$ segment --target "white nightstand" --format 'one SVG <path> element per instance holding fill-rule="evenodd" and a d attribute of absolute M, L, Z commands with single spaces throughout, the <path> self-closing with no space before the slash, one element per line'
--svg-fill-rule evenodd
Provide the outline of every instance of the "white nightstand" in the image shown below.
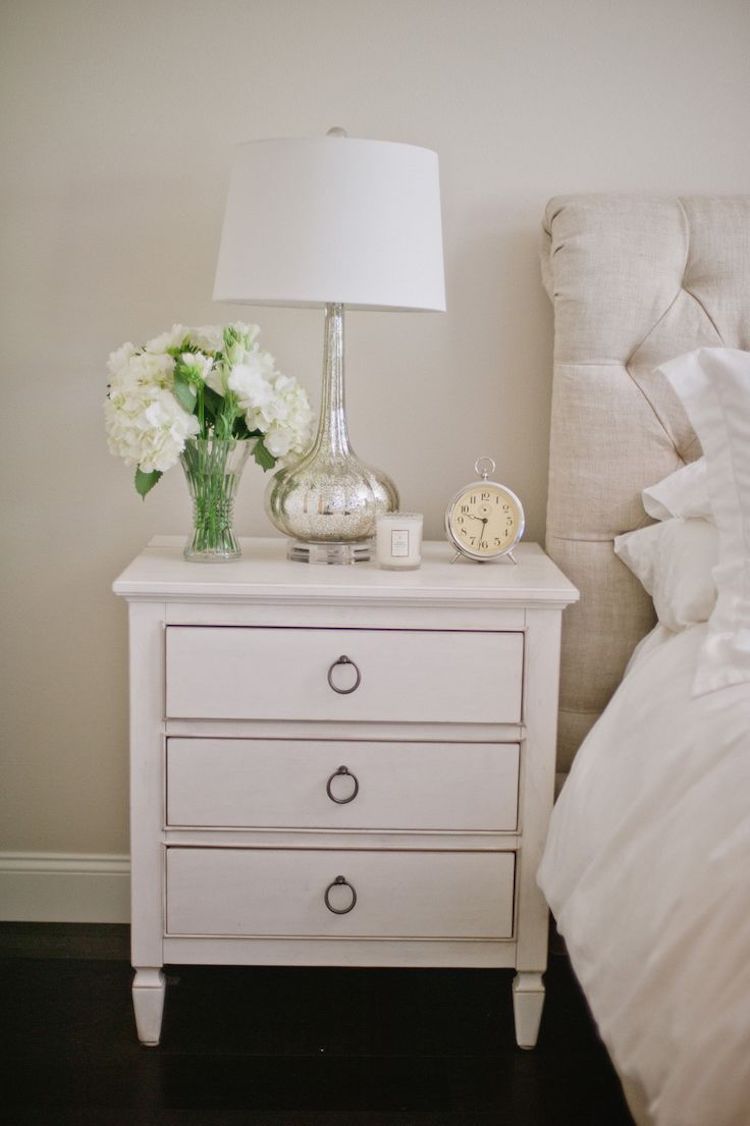
<path fill-rule="evenodd" d="M 547 959 L 547 911 L 535 880 L 553 797 L 561 614 L 578 593 L 540 549 L 529 543 L 518 548 L 518 565 L 451 563 L 452 549 L 445 543 L 425 543 L 422 569 L 401 573 L 380 570 L 373 564 L 328 568 L 287 562 L 284 540 L 244 540 L 242 560 L 226 565 L 188 564 L 181 559 L 182 538 L 157 537 L 113 584 L 130 604 L 132 932 L 133 994 L 139 1038 L 148 1045 L 159 1041 L 165 986 L 162 968 L 165 963 L 372 966 L 515 967 L 514 1002 L 517 1041 L 525 1048 L 535 1045 L 544 997 L 542 978 Z"/>

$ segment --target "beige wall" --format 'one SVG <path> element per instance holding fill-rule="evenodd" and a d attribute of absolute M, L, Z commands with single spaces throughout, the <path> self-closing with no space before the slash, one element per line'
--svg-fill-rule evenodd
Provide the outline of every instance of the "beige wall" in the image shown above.
<path fill-rule="evenodd" d="M 747 112 L 750 101 L 750 7 L 742 0 L 128 0 L 4 0 L 0 10 L 0 137 L 4 247 L 2 297 L 3 618 L 1 850 L 100 853 L 127 851 L 126 772 L 127 744 L 125 607 L 109 593 L 112 579 L 152 533 L 186 531 L 190 516 L 179 468 L 142 504 L 132 489 L 130 471 L 106 452 L 101 411 L 107 353 L 127 339 L 139 342 L 179 320 L 190 325 L 249 313 L 211 304 L 213 270 L 233 142 L 266 136 L 318 134 L 339 123 L 354 135 L 424 144 L 440 153 L 449 311 L 446 315 L 358 314 L 348 319 L 348 391 L 353 441 L 359 453 L 393 473 L 406 506 L 425 511 L 428 534 L 440 537 L 443 505 L 483 453 L 496 457 L 499 475 L 527 502 L 530 538 L 543 536 L 552 321 L 537 275 L 538 228 L 547 197 L 573 191 L 749 192 Z M 315 311 L 252 310 L 280 364 L 317 393 L 322 325 Z M 261 471 L 250 468 L 243 483 L 237 523 L 242 534 L 267 534 Z"/>

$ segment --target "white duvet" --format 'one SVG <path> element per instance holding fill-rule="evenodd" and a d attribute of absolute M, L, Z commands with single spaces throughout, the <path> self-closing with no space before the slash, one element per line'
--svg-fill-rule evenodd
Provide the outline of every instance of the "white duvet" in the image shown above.
<path fill-rule="evenodd" d="M 705 624 L 674 635 L 659 627 L 640 650 L 612 701 L 581 748 L 556 806 L 539 877 L 604 1040 L 625 1083 L 648 1111 L 642 1120 L 664 1126 L 748 1126 L 750 1122 L 750 684 L 728 687 L 693 699 L 690 691 Z"/>

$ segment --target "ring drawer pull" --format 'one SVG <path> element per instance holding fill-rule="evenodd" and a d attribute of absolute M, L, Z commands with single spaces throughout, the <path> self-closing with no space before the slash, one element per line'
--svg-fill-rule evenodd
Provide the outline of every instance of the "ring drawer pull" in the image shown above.
<path fill-rule="evenodd" d="M 330 687 L 338 694 L 349 694 L 355 691 L 359 686 L 361 682 L 361 674 L 357 665 L 347 655 L 341 655 L 337 660 L 332 663 L 328 670 L 327 678 Z M 341 688 L 336 686 L 333 681 L 333 673 L 335 668 L 341 665 L 350 666 L 354 669 L 356 677 L 353 685 L 348 688 Z"/>
<path fill-rule="evenodd" d="M 346 880 L 344 876 L 338 875 L 327 887 L 324 894 L 324 902 L 329 911 L 335 914 L 340 915 L 347 914 L 353 909 L 357 902 L 357 895 L 353 886 Z M 348 887 L 351 893 L 351 901 L 349 905 L 343 908 L 337 908 L 332 905 L 330 899 L 330 895 L 331 889 L 337 886 L 344 886 Z"/>
<path fill-rule="evenodd" d="M 331 801 L 337 804 L 346 804 L 352 801 L 356 798 L 359 791 L 359 783 L 357 778 L 344 764 L 335 771 L 329 777 L 326 784 L 326 792 Z M 332 781 L 339 776 L 348 776 L 352 779 L 353 785 L 353 790 L 347 797 L 336 797 L 332 791 Z"/>

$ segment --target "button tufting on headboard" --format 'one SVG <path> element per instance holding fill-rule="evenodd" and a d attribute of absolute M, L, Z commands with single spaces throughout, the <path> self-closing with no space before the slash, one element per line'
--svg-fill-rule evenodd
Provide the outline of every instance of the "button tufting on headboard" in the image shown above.
<path fill-rule="evenodd" d="M 673 198 L 622 195 L 562 196 L 550 201 L 544 219 L 543 277 L 554 306 L 555 334 L 546 548 L 581 591 L 581 602 L 566 612 L 563 631 L 558 769 L 567 770 L 577 747 L 615 689 L 634 645 L 653 623 L 653 608 L 642 588 L 612 552 L 612 537 L 647 522 L 640 500 L 641 490 L 701 453 L 698 441 L 670 386 L 653 372 L 661 362 L 698 347 L 723 345 L 750 350 L 750 197 L 701 197 Z"/>

